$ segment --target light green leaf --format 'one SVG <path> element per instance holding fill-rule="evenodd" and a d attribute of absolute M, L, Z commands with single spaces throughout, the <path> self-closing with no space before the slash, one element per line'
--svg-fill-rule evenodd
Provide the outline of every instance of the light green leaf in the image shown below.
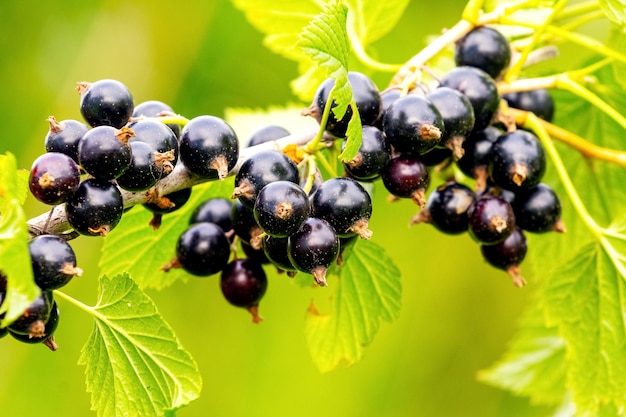
<path fill-rule="evenodd" d="M 392 0 L 386 1 L 364 0 L 344 0 L 349 9 L 348 20 L 348 25 L 352 27 L 363 45 L 368 45 L 381 38 L 394 28 L 396 24 L 402 15 L 409 2 L 408 0 Z"/>
<path fill-rule="evenodd" d="M 352 117 L 349 122 L 346 133 L 346 146 L 339 156 L 340 159 L 345 162 L 353 159 L 359 151 L 362 140 L 362 125 L 360 117 Z M 354 113 L 358 112 L 355 100 L 350 103 L 350 107 Z"/>
<path fill-rule="evenodd" d="M 349 366 L 357 362 L 363 357 L 366 348 L 372 341 L 378 330 L 381 320 L 391 321 L 398 316 L 400 309 L 401 292 L 400 273 L 392 261 L 382 248 L 370 241 L 363 240 L 356 243 L 352 251 L 339 269 L 338 276 L 333 274 L 328 281 L 330 288 L 335 287 L 337 292 L 332 296 L 332 311 L 323 314 L 312 303 L 306 318 L 306 336 L 309 349 L 315 363 L 321 372 L 328 372 L 340 365 Z"/>
<path fill-rule="evenodd" d="M 626 27 L 613 27 L 610 32 L 609 38 L 607 42 L 607 46 L 611 47 L 614 51 L 626 51 Z M 612 64 L 614 75 L 622 90 L 626 89 L 626 64 L 617 60 L 615 60 Z"/>
<path fill-rule="evenodd" d="M 626 23 L 626 1 L 622 0 L 599 0 L 600 5 L 605 15 L 614 23 L 620 26 L 624 26 Z"/>
<path fill-rule="evenodd" d="M 121 221 L 105 239 L 99 264 L 102 273 L 111 276 L 126 272 L 130 273 L 141 288 L 149 288 L 162 289 L 172 284 L 179 279 L 186 280 L 191 276 L 181 269 L 171 269 L 168 273 L 161 271 L 162 267 L 175 257 L 176 243 L 181 233 L 187 228 L 191 214 L 198 205 L 205 200 L 212 197 L 222 197 L 229 198 L 234 188 L 232 176 L 222 181 L 216 181 L 194 186 L 192 195 L 185 205 L 178 210 L 163 216 L 163 222 L 159 230 L 153 230 L 148 224 L 152 216 L 151 212 L 140 206 L 132 209 L 124 215 Z"/>
<path fill-rule="evenodd" d="M 25 199 L 27 188 L 27 180 L 28 176 L 17 170 L 17 163 L 13 154 L 0 155 L 0 271 L 7 276 L 7 291 L 5 300 L 0 307 L 0 314 L 7 312 L 1 327 L 9 324 L 21 315 L 38 295 L 40 291 L 34 282 L 28 247 L 28 240 L 29 236 L 26 223 L 26 216 L 21 205 Z"/>
<path fill-rule="evenodd" d="M 188 352 L 184 350 L 169 326 L 160 315 L 152 301 L 142 292 L 128 275 L 124 274 L 110 278 L 104 275 L 100 279 L 99 299 L 95 307 L 87 306 L 57 291 L 58 297 L 68 300 L 91 314 L 95 321 L 94 329 L 80 356 L 79 364 L 86 366 L 87 389 L 91 394 L 92 408 L 100 416 L 163 416 L 188 404 L 199 396 L 202 383 L 197 365 Z"/>

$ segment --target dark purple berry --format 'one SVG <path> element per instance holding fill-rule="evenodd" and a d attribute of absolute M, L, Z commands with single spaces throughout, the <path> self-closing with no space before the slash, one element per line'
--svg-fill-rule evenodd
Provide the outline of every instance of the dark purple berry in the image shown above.
<path fill-rule="evenodd" d="M 71 246 L 63 239 L 55 235 L 40 235 L 29 242 L 28 246 L 35 282 L 42 290 L 51 290 L 63 287 L 75 276 L 81 276 L 82 270 L 76 267 L 76 256 Z"/>
<path fill-rule="evenodd" d="M 288 253 L 288 238 L 281 238 L 266 236 L 262 238 L 262 247 L 265 254 L 272 264 L 281 270 L 291 272 L 296 271 L 296 269 L 289 258 Z"/>
<path fill-rule="evenodd" d="M 172 108 L 167 104 L 157 100 L 150 100 L 141 103 L 135 106 L 132 115 L 133 118 L 148 117 L 155 117 L 172 116 L 175 114 Z M 172 131 L 177 139 L 180 135 L 180 125 L 176 124 L 166 124 Z"/>
<path fill-rule="evenodd" d="M 50 152 L 40 156 L 32 163 L 29 180 L 29 188 L 33 196 L 38 200 L 45 204 L 54 205 L 63 203 L 75 192 L 79 185 L 80 181 L 80 171 L 75 161 L 68 156 L 64 154 L 56 152 Z"/>
<path fill-rule="evenodd" d="M 197 206 L 190 217 L 189 224 L 204 222 L 214 223 L 221 227 L 226 233 L 233 229 L 233 223 L 231 215 L 233 204 L 230 200 L 223 198 L 210 198 Z"/>
<path fill-rule="evenodd" d="M 29 344 L 45 343 L 52 351 L 58 349 L 53 336 L 59 324 L 60 314 L 56 301 L 54 301 L 50 311 L 49 317 L 45 323 L 43 332 L 35 336 L 27 334 L 23 334 L 14 332 L 9 328 L 9 332 L 13 338 L 21 342 Z"/>
<path fill-rule="evenodd" d="M 47 119 L 50 126 L 44 142 L 45 146 L 47 152 L 60 152 L 72 158 L 78 164 L 78 143 L 82 137 L 89 129 L 84 123 L 71 119 L 58 122 L 53 115 Z"/>
<path fill-rule="evenodd" d="M 276 125 L 270 125 L 262 128 L 254 132 L 250 137 L 247 142 L 247 147 L 252 147 L 264 143 L 276 140 L 289 135 L 291 133 L 284 128 Z"/>
<path fill-rule="evenodd" d="M 546 89 L 537 89 L 534 90 L 504 94 L 502 98 L 506 100 L 509 107 L 534 113 L 538 117 L 551 123 L 554 115 L 554 102 L 548 90 Z"/>
<path fill-rule="evenodd" d="M 135 192 L 147 190 L 154 186 L 163 175 L 163 160 L 157 157 L 158 153 L 149 145 L 143 142 L 136 141 L 130 143 L 131 153 L 132 153 L 131 162 L 129 166 L 122 175 L 117 178 L 117 183 L 122 189 Z"/>
<path fill-rule="evenodd" d="M 507 40 L 500 32 L 493 28 L 484 26 L 479 26 L 472 30 L 459 40 L 457 41 L 455 49 L 455 62 L 457 66 L 469 66 L 478 68 L 484 71 L 496 80 L 508 66 L 511 59 L 511 49 Z"/>
<path fill-rule="evenodd" d="M 81 113 L 89 125 L 93 127 L 100 126 L 112 126 L 118 129 L 122 128 L 129 120 L 133 112 L 134 107 L 133 98 L 126 86 L 119 81 L 107 79 L 103 79 L 92 83 L 82 82 L 78 84 L 78 90 L 81 95 L 80 104 L 80 109 Z"/>
<path fill-rule="evenodd" d="M 288 257 L 294 267 L 298 270 L 307 273 L 312 274 L 317 284 L 321 286 L 326 286 L 326 271 L 337 259 L 339 252 L 339 239 L 333 227 L 324 220 L 313 217 L 309 217 L 302 225 L 300 229 L 288 237 Z"/>
<path fill-rule="evenodd" d="M 560 200 L 552 188 L 542 182 L 534 187 L 516 192 L 513 200 L 512 205 L 516 218 L 516 224 L 522 229 L 530 232 L 541 233 L 550 231 L 565 232 L 565 226 L 561 219 L 561 205 Z"/>
<path fill-rule="evenodd" d="M 454 89 L 446 87 L 439 87 L 429 93 L 425 96 L 437 109 L 440 113 L 442 117 L 445 129 L 440 139 L 438 146 L 452 149 L 455 160 L 463 156 L 463 151 L 462 144 L 473 128 L 475 120 L 473 108 L 468 98 L 462 93 Z"/>
<path fill-rule="evenodd" d="M 429 196 L 426 205 L 411 222 L 414 223 L 424 222 L 432 224 L 435 228 L 444 233 L 453 235 L 463 233 L 468 230 L 468 210 L 475 202 L 475 197 L 473 191 L 465 185 L 454 182 L 450 182 L 437 187 Z"/>
<path fill-rule="evenodd" d="M 78 148 L 78 156 L 81 167 L 88 173 L 94 177 L 105 180 L 111 180 L 117 178 L 130 166 L 132 159 L 131 149 L 128 143 L 130 138 L 134 136 L 134 132 L 129 128 L 125 127 L 119 130 L 110 126 L 98 126 L 88 131 L 83 137 L 79 143 Z"/>
<path fill-rule="evenodd" d="M 243 252 L 246 258 L 250 259 L 250 260 L 263 265 L 271 262 L 267 257 L 262 248 L 258 249 L 254 248 L 248 244 L 240 240 L 240 245 Z"/>
<path fill-rule="evenodd" d="M 39 295 L 15 321 L 8 326 L 8 330 L 12 333 L 16 333 L 30 337 L 41 337 L 45 335 L 45 324 L 49 319 L 52 306 L 54 300 L 52 291 L 42 291 Z"/>
<path fill-rule="evenodd" d="M 519 266 L 525 257 L 527 250 L 527 241 L 521 228 L 515 228 L 511 235 L 502 242 L 492 245 L 480 245 L 480 249 L 483 257 L 489 264 L 499 269 L 507 271 L 513 280 L 514 284 L 519 287 L 523 287 L 526 283 L 520 272 Z"/>
<path fill-rule="evenodd" d="M 501 135 L 493 144 L 490 155 L 489 174 L 494 183 L 502 188 L 514 191 L 532 187 L 540 183 L 546 169 L 546 156 L 542 145 L 535 135 L 525 130 L 518 130 Z"/>
<path fill-rule="evenodd" d="M 470 235 L 478 242 L 487 245 L 499 243 L 505 240 L 515 229 L 515 216 L 511 205 L 504 199 L 497 197 L 486 195 L 476 201 L 468 210 L 469 228 Z"/>
<path fill-rule="evenodd" d="M 488 168 L 491 150 L 493 144 L 502 133 L 500 130 L 493 126 L 489 126 L 482 130 L 474 131 L 463 143 L 464 152 L 462 157 L 456 161 L 457 165 L 464 174 L 477 181 L 476 188 L 481 191 L 485 188 L 488 175 Z"/>
<path fill-rule="evenodd" d="M 196 117 L 188 122 L 182 130 L 180 142 L 180 156 L 181 160 L 190 172 L 202 178 L 213 180 L 218 179 L 224 179 L 235 166 L 239 155 L 239 145 L 237 137 L 231 126 L 219 117 L 205 115 Z"/>
<path fill-rule="evenodd" d="M 69 224 L 79 233 L 83 235 L 94 236 L 104 236 L 110 232 L 119 222 L 123 213 L 124 207 L 123 199 L 119 190 L 114 183 L 110 181 L 92 178 L 82 181 L 77 190 L 66 203 L 66 213 Z"/>
<path fill-rule="evenodd" d="M 264 232 L 273 237 L 287 237 L 298 229 L 304 220 L 309 216 L 310 210 L 309 200 L 308 196 L 299 185 L 289 181 L 278 181 L 266 185 L 258 194 L 255 203 L 253 211 L 256 222 Z"/>
<path fill-rule="evenodd" d="M 236 200 L 232 208 L 232 214 L 231 214 L 235 235 L 239 237 L 242 241 L 249 244 L 256 249 L 261 248 L 261 241 L 259 236 L 263 233 L 262 229 L 258 225 L 254 216 L 253 210 L 244 205 L 241 201 Z"/>
<path fill-rule="evenodd" d="M 129 125 L 134 133 L 134 137 L 130 138 L 129 143 L 138 142 L 143 142 L 151 146 L 155 152 L 159 155 L 160 162 L 163 166 L 162 177 L 167 175 L 172 171 L 178 160 L 179 152 L 178 140 L 174 132 L 166 125 L 158 121 L 150 119 L 143 119 Z"/>
<path fill-rule="evenodd" d="M 425 191 L 429 184 L 430 179 L 428 171 L 426 167 L 421 161 L 418 156 L 412 155 L 399 155 L 390 159 L 381 172 L 382 181 L 385 187 L 392 195 L 402 198 L 411 198 L 418 206 L 423 207 L 425 203 Z"/>
<path fill-rule="evenodd" d="M 362 130 L 362 140 L 361 145 L 355 157 L 348 161 L 343 163 L 346 172 L 350 177 L 360 181 L 372 181 L 380 176 L 380 171 L 390 158 L 391 149 L 384 135 L 378 128 L 371 126 L 364 126 Z"/>
<path fill-rule="evenodd" d="M 452 156 L 452 152 L 449 148 L 445 148 L 435 147 L 435 148 L 419 156 L 420 161 L 427 167 L 434 167 L 443 164 L 443 166 L 447 166 L 449 161 Z"/>
<path fill-rule="evenodd" d="M 222 272 L 220 281 L 222 293 L 227 301 L 231 304 L 237 307 L 246 308 L 252 314 L 253 322 L 257 323 L 262 320 L 258 313 L 258 306 L 266 291 L 267 287 L 267 277 L 261 265 L 249 259 L 235 259 L 226 266 Z"/>

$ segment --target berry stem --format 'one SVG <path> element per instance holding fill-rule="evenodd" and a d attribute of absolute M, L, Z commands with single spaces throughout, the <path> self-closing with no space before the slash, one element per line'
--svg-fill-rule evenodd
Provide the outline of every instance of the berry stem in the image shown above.
<path fill-rule="evenodd" d="M 313 153 L 320 148 L 320 144 L 323 139 L 326 127 L 332 106 L 334 93 L 337 85 L 335 82 L 335 84 L 328 94 L 327 103 L 325 107 L 319 124 L 319 128 L 315 137 L 311 141 L 306 144 L 305 148 L 305 152 L 309 153 Z"/>

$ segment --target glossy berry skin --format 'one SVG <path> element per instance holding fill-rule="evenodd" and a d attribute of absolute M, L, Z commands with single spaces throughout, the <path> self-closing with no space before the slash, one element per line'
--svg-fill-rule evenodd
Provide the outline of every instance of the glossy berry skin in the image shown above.
<path fill-rule="evenodd" d="M 381 92 L 381 115 L 374 125 L 382 131 L 383 127 L 384 114 L 393 103 L 402 96 L 402 89 L 395 87 L 391 87 Z"/>
<path fill-rule="evenodd" d="M 489 264 L 499 269 L 506 270 L 512 267 L 517 266 L 524 260 L 528 247 L 526 238 L 523 232 L 520 228 L 516 228 L 510 236 L 500 243 L 493 245 L 480 245 L 480 249 L 483 257 Z"/>
<path fill-rule="evenodd" d="M 258 236 L 263 232 L 256 221 L 253 210 L 244 205 L 241 201 L 237 200 L 233 205 L 231 217 L 232 215 L 233 227 L 235 234 L 243 241 L 249 244 L 253 247 L 259 247 L 260 243 L 258 240 Z"/>
<path fill-rule="evenodd" d="M 498 31 L 493 28 L 485 26 L 479 26 L 469 32 L 456 43 L 454 58 L 457 66 L 469 66 L 478 68 L 484 71 L 495 79 L 508 67 L 511 59 L 511 51 L 508 40 Z"/>
<path fill-rule="evenodd" d="M 423 206 L 425 202 L 424 193 L 428 186 L 430 181 L 430 177 L 427 168 L 421 161 L 418 156 L 406 154 L 393 157 L 386 165 L 381 172 L 382 181 L 385 187 L 392 195 L 402 198 L 412 198 L 419 206 Z"/>
<path fill-rule="evenodd" d="M 284 128 L 280 126 L 274 125 L 270 125 L 262 128 L 254 132 L 250 137 L 247 142 L 247 147 L 252 147 L 264 143 L 276 140 L 289 135 L 291 133 Z"/>
<path fill-rule="evenodd" d="M 28 334 L 23 334 L 14 332 L 8 329 L 11 336 L 15 339 L 21 342 L 29 344 L 35 344 L 44 342 L 53 335 L 58 327 L 60 316 L 60 312 L 56 301 L 54 301 L 51 308 L 50 313 L 45 325 L 43 333 L 37 336 L 33 336 Z"/>
<path fill-rule="evenodd" d="M 134 108 L 132 115 L 133 118 L 137 118 L 142 116 L 149 117 L 161 117 L 174 114 L 173 110 L 170 106 L 163 102 L 156 100 L 149 100 L 136 105 Z M 176 124 L 166 124 L 166 126 L 170 128 L 176 137 L 177 139 L 180 135 L 180 125 Z"/>
<path fill-rule="evenodd" d="M 146 143 L 137 141 L 130 143 L 131 153 L 131 163 L 124 173 L 117 178 L 117 183 L 122 189 L 135 192 L 147 190 L 154 186 L 163 175 L 163 168 L 157 165 L 156 153 L 152 147 Z"/>
<path fill-rule="evenodd" d="M 230 200 L 223 198 L 210 198 L 197 206 L 190 217 L 189 224 L 204 222 L 214 223 L 221 227 L 226 232 L 227 232 L 233 229 L 233 223 L 231 215 L 233 204 Z"/>
<path fill-rule="evenodd" d="M 113 182 L 105 180 L 90 178 L 81 182 L 77 190 L 67 202 L 66 207 L 66 212 L 67 220 L 74 230 L 83 235 L 92 236 L 104 236 L 114 228 L 120 221 L 124 209 L 122 196 L 120 192 Z"/>
<path fill-rule="evenodd" d="M 71 246 L 63 239 L 55 235 L 39 235 L 28 243 L 28 248 L 35 281 L 38 287 L 44 290 L 51 290 L 60 288 L 64 286 L 76 275 L 80 275 L 82 271 L 76 268 L 76 256 Z"/>
<path fill-rule="evenodd" d="M 464 150 L 462 157 L 456 161 L 458 167 L 464 174 L 472 178 L 476 178 L 479 174 L 477 170 L 483 170 L 485 175 L 489 164 L 491 149 L 493 144 L 502 133 L 500 130 L 493 126 L 489 126 L 482 130 L 475 131 L 469 136 L 465 140 L 462 145 Z"/>
<path fill-rule="evenodd" d="M 231 126 L 219 117 L 204 115 L 190 120 L 182 130 L 179 147 L 181 160 L 190 172 L 198 177 L 211 180 L 224 179 L 236 164 L 239 154 L 239 145 L 237 137 Z"/>
<path fill-rule="evenodd" d="M 540 183 L 546 169 L 546 158 L 544 149 L 537 137 L 533 134 L 524 130 L 517 130 L 501 135 L 493 144 L 490 155 L 489 174 L 496 185 L 508 190 L 515 191 L 532 187 Z"/>
<path fill-rule="evenodd" d="M 299 185 L 288 181 L 278 181 L 266 185 L 258 194 L 255 203 L 253 211 L 256 222 L 264 232 L 273 237 L 287 237 L 298 229 L 302 223 L 309 215 L 311 210 L 308 196 Z"/>
<path fill-rule="evenodd" d="M 267 184 L 278 181 L 289 181 L 295 183 L 299 183 L 299 174 L 297 166 L 290 158 L 281 152 L 273 150 L 264 150 L 253 155 L 243 163 L 235 177 L 235 188 L 232 198 L 237 198 L 248 208 L 253 209 L 256 197 L 262 188 Z"/>
<path fill-rule="evenodd" d="M 443 119 L 445 129 L 438 145 L 440 147 L 445 147 L 454 148 L 454 143 L 449 142 L 455 140 L 458 142 L 456 146 L 460 146 L 465 137 L 472 131 L 475 120 L 473 108 L 468 98 L 462 93 L 454 89 L 447 87 L 438 87 L 424 97 L 430 101 L 440 113 Z"/>
<path fill-rule="evenodd" d="M 531 112 L 535 114 L 536 116 L 549 122 L 553 121 L 554 111 L 554 102 L 548 90 L 546 89 L 538 89 L 534 90 L 504 94 L 503 97 L 507 102 L 509 107 Z"/>
<path fill-rule="evenodd" d="M 83 136 L 89 129 L 84 123 L 71 119 L 58 121 L 51 115 L 48 119 L 50 127 L 44 141 L 45 148 L 47 152 L 59 152 L 71 157 L 74 161 L 78 163 L 78 143 Z"/>
<path fill-rule="evenodd" d="M 372 203 L 370 195 L 358 182 L 350 178 L 331 178 L 323 183 L 311 198 L 311 216 L 327 221 L 334 229 L 338 237 L 348 237 L 358 235 L 366 239 L 371 238 L 371 232 L 367 227 L 372 211 Z"/>
<path fill-rule="evenodd" d="M 190 197 L 192 192 L 192 188 L 183 188 L 183 189 L 172 192 L 162 197 L 158 202 L 144 203 L 143 206 L 150 211 L 157 214 L 167 214 L 175 211 L 181 208 L 185 204 L 186 204 Z"/>
<path fill-rule="evenodd" d="M 80 110 L 82 115 L 89 125 L 93 127 L 100 126 L 112 126 L 119 129 L 127 123 L 133 112 L 134 106 L 133 98 L 126 86 L 117 80 L 105 79 L 90 83 L 79 83 L 79 91 L 81 95 L 80 104 Z"/>
<path fill-rule="evenodd" d="M 181 235 L 177 241 L 176 250 L 176 258 L 184 270 L 189 273 L 196 276 L 208 276 L 216 273 L 220 271 L 227 265 L 230 254 L 230 244 L 223 230 L 218 226 L 212 223 L 198 223 L 188 227 Z"/>
<path fill-rule="evenodd" d="M 240 245 L 243 252 L 246 258 L 250 259 L 252 261 L 263 265 L 268 264 L 271 262 L 267 257 L 264 252 L 262 248 L 256 249 L 250 245 L 240 240 Z"/>
<path fill-rule="evenodd" d="M 298 270 L 307 273 L 313 274 L 316 282 L 322 286 L 327 286 L 325 277 L 327 268 L 335 262 L 338 256 L 340 247 L 339 239 L 333 227 L 324 220 L 313 217 L 308 217 L 298 231 L 288 237 L 288 257 L 294 267 Z"/>
<path fill-rule="evenodd" d="M 168 162 L 170 163 L 172 168 L 176 165 L 179 155 L 179 147 L 178 140 L 175 133 L 166 125 L 158 121 L 149 119 L 143 119 L 129 125 L 134 133 L 134 137 L 130 138 L 129 143 L 138 142 L 143 142 L 151 146 L 155 152 L 169 156 Z M 164 170 L 162 176 L 166 175 L 172 170 Z"/>
<path fill-rule="evenodd" d="M 297 271 L 288 256 L 288 238 L 280 238 L 265 236 L 262 240 L 262 247 L 265 254 L 271 263 L 281 270 L 286 271 Z"/>
<path fill-rule="evenodd" d="M 265 293 L 267 288 L 267 278 L 262 266 L 258 263 L 246 258 L 240 258 L 232 261 L 222 270 L 220 284 L 222 293 L 227 301 L 232 305 L 243 308 L 247 308 L 258 305 Z"/>
<path fill-rule="evenodd" d="M 469 228 L 470 235 L 477 241 L 482 244 L 487 245 L 497 244 L 505 240 L 515 229 L 515 216 L 511 204 L 501 198 L 487 195 L 478 199 L 468 210 Z"/>
<path fill-rule="evenodd" d="M 468 229 L 469 218 L 468 217 L 468 210 L 475 202 L 475 197 L 473 191 L 465 185 L 454 182 L 450 182 L 436 188 L 429 196 L 425 208 L 427 210 L 429 221 L 435 228 L 444 233 L 454 235 L 466 232 Z"/>
<path fill-rule="evenodd" d="M 472 105 L 474 111 L 475 121 L 473 130 L 481 130 L 489 125 L 499 105 L 500 99 L 496 84 L 494 80 L 491 76 L 480 69 L 468 66 L 460 66 L 453 69 L 443 76 L 440 83 L 440 86 L 452 88 L 457 90 L 464 94 L 469 100 Z"/>
<path fill-rule="evenodd" d="M 56 152 L 51 152 L 39 156 L 33 163 L 31 167 L 29 179 L 29 188 L 31 193 L 36 199 L 45 204 L 52 205 L 60 204 L 66 201 L 76 190 L 80 182 L 80 172 L 78 167 L 74 160 L 65 154 Z"/>
<path fill-rule="evenodd" d="M 432 102 L 424 97 L 416 95 L 406 95 L 395 100 L 383 115 L 383 131 L 389 143 L 393 148 L 395 152 L 404 153 L 423 154 L 437 146 L 445 131 L 444 121 L 439 111 Z"/>
<path fill-rule="evenodd" d="M 351 85 L 353 94 L 360 117 L 362 125 L 373 125 L 379 118 L 381 114 L 381 98 L 378 89 L 372 80 L 364 74 L 357 72 L 348 72 L 348 79 Z M 313 114 L 320 124 L 326 106 L 328 101 L 328 97 L 335 84 L 335 79 L 329 78 L 322 83 L 318 88 L 315 94 L 312 107 L 314 108 Z M 345 137 L 349 121 L 352 116 L 352 110 L 348 107 L 347 111 L 341 119 L 337 119 L 333 112 L 330 113 L 326 126 L 326 130 L 333 135 L 337 137 Z M 331 106 L 335 107 L 334 100 Z"/>
<path fill-rule="evenodd" d="M 125 127 L 123 131 L 109 126 L 99 126 L 92 129 L 85 134 L 79 143 L 78 150 L 78 156 L 81 167 L 88 173 L 94 177 L 106 180 L 111 180 L 117 178 L 130 166 L 132 159 L 131 149 L 128 143 L 128 136 L 133 135 L 132 130 Z"/>
<path fill-rule="evenodd" d="M 558 225 L 561 219 L 561 205 L 560 200 L 552 188 L 542 182 L 534 187 L 516 192 L 513 200 L 512 205 L 516 218 L 516 224 L 522 229 L 531 232 L 538 233 L 542 233 L 550 231 L 560 230 Z"/>
<path fill-rule="evenodd" d="M 434 167 L 447 161 L 452 157 L 452 152 L 449 148 L 445 148 L 435 147 L 435 148 L 419 156 L 420 161 L 427 167 Z"/>
<path fill-rule="evenodd" d="M 42 291 L 39 295 L 27 308 L 21 316 L 8 326 L 8 330 L 12 333 L 35 337 L 43 336 L 45 323 L 48 321 L 54 300 L 52 291 Z"/>
<path fill-rule="evenodd" d="M 348 176 L 360 181 L 372 181 L 379 177 L 382 168 L 390 158 L 391 153 L 391 149 L 383 133 L 378 128 L 371 126 L 364 126 L 362 130 L 362 142 L 357 154 L 353 159 L 347 162 L 343 162 L 344 169 Z"/>

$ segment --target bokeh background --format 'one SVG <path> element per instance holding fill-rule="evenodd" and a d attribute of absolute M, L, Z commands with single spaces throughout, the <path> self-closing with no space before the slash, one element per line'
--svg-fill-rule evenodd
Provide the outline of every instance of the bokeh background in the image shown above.
<path fill-rule="evenodd" d="M 477 246 L 467 236 L 445 237 L 427 226 L 407 227 L 416 208 L 407 201 L 391 204 L 380 191 L 376 196 L 373 219 L 374 241 L 387 249 L 402 272 L 403 293 L 401 317 L 392 324 L 384 323 L 362 362 L 352 367 L 320 375 L 309 356 L 304 337 L 304 313 L 316 291 L 299 288 L 283 276 L 270 276 L 270 287 L 261 307 L 265 322 L 253 326 L 246 312 L 231 307 L 221 298 L 216 277 L 180 282 L 160 292 L 148 291 L 158 308 L 198 363 L 205 381 L 201 398 L 177 414 L 182 417 L 204 416 L 317 416 L 370 417 L 436 416 L 441 417 L 544 416 L 549 412 L 476 381 L 476 373 L 501 357 L 533 288 L 516 289 L 505 274 L 489 267 L 481 260 Z M 48 116 L 80 119 L 75 82 L 115 78 L 128 85 L 137 102 L 155 98 L 169 103 L 176 111 L 190 118 L 204 113 L 222 116 L 226 107 L 260 108 L 297 101 L 288 84 L 297 75 L 295 64 L 267 51 L 261 44 L 262 37 L 228 1 L 173 1 L 70 0 L 41 2 L 6 0 L 0 2 L 0 152 L 14 152 L 20 167 L 27 168 L 42 151 Z M 91 416 L 89 394 L 85 392 L 84 368 L 77 365 L 80 350 L 92 329 L 91 317 L 61 300 L 62 318 L 56 337 L 61 349 L 54 353 L 41 346 L 22 345 L 9 338 L 0 341 L 0 415 L 14 417 L 44 415 L 48 417 Z M 457 22 L 464 4 L 463 0 L 440 2 L 412 1 L 395 30 L 372 46 L 381 61 L 402 63 L 422 47 L 427 36 Z M 65 288 L 69 294 L 91 305 L 96 299 L 100 239 L 83 237 L 72 243 L 85 274 Z M 47 208 L 31 199 L 26 203 L 29 217 L 43 213 Z M 373 76 L 380 87 L 386 86 L 388 74 Z"/>

